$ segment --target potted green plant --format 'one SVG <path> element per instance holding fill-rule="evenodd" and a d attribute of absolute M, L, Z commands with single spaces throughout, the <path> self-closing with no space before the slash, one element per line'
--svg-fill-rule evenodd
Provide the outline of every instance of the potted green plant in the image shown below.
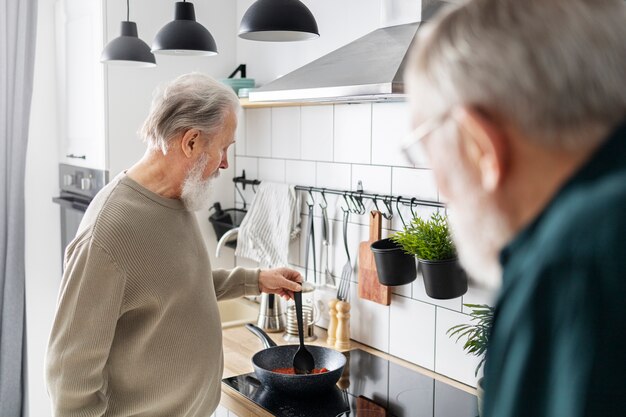
<path fill-rule="evenodd" d="M 392 239 L 396 242 L 408 253 L 418 258 L 424 282 L 426 292 L 429 297 L 437 299 L 449 299 L 458 297 L 464 294 L 468 289 L 467 276 L 458 263 L 456 248 L 452 239 L 447 220 L 447 216 L 442 216 L 438 211 L 433 213 L 427 221 L 416 215 L 410 223 L 401 231 L 393 235 Z"/>
<path fill-rule="evenodd" d="M 467 307 L 473 309 L 470 314 L 472 323 L 468 324 L 462 324 L 451 327 L 446 333 L 451 337 L 456 337 L 457 342 L 463 338 L 467 339 L 462 347 L 468 354 L 482 358 L 475 369 L 475 376 L 477 376 L 485 361 L 485 356 L 493 320 L 494 308 L 484 304 L 480 305 L 476 304 L 463 304 Z M 482 414 L 482 401 L 484 393 L 482 385 L 483 378 L 478 379 L 477 391 L 479 414 Z"/>

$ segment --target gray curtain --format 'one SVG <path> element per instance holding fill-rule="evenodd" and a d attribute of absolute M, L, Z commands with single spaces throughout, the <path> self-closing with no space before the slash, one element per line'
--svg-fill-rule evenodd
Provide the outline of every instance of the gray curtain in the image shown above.
<path fill-rule="evenodd" d="M 0 7 L 0 417 L 19 417 L 23 415 L 25 331 L 25 287 L 24 244 L 25 240 L 24 209 L 24 181 L 30 108 L 33 82 L 37 7 L 37 0 L 0 0 Z"/>

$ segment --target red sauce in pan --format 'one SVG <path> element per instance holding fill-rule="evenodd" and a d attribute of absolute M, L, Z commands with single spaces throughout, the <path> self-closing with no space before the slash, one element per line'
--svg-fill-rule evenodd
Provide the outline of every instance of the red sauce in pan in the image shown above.
<path fill-rule="evenodd" d="M 295 369 L 291 367 L 287 367 L 289 368 L 277 368 L 272 370 L 272 372 L 274 372 L 282 374 L 287 374 L 294 375 L 295 373 Z M 319 374 L 323 373 L 328 372 L 328 368 L 317 368 L 313 369 L 312 374 Z"/>

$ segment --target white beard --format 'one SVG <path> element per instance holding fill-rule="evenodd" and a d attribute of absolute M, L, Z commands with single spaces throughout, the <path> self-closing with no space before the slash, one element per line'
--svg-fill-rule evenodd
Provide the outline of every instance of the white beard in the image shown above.
<path fill-rule="evenodd" d="M 188 211 L 197 211 L 209 208 L 211 202 L 210 199 L 213 189 L 213 180 L 219 176 L 220 172 L 217 171 L 207 179 L 203 179 L 202 175 L 208 163 L 208 157 L 204 154 L 193 167 L 189 171 L 184 181 L 180 199 L 181 199 L 186 207 Z"/>
<path fill-rule="evenodd" d="M 449 221 L 454 241 L 456 245 L 460 263 L 472 279 L 475 285 L 494 289 L 499 288 L 502 282 L 502 270 L 499 258 L 500 251 L 513 235 L 508 224 L 505 220 L 492 196 L 484 190 L 478 178 L 472 178 L 463 158 L 458 150 L 450 152 L 450 147 L 443 151 L 448 162 L 445 174 L 448 180 L 450 195 L 447 203 L 448 209 Z"/>
<path fill-rule="evenodd" d="M 478 198 L 472 197 L 473 188 L 466 188 L 467 194 L 459 210 L 449 207 L 449 220 L 454 240 L 456 244 L 460 263 L 470 276 L 475 284 L 479 286 L 495 289 L 501 285 L 502 277 L 502 271 L 499 259 L 499 253 L 508 240 L 507 228 L 499 219 L 494 211 L 486 209 L 485 204 L 481 204 Z"/>

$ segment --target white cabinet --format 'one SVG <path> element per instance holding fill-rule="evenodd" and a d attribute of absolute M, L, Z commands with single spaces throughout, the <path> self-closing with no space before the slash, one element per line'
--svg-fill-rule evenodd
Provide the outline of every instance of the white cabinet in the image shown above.
<path fill-rule="evenodd" d="M 56 33 L 58 88 L 59 106 L 58 105 L 60 148 L 60 162 L 70 164 L 102 169 L 106 169 L 106 157 L 104 99 L 104 69 L 99 57 L 103 47 L 103 3 L 99 0 L 56 0 Z"/>

